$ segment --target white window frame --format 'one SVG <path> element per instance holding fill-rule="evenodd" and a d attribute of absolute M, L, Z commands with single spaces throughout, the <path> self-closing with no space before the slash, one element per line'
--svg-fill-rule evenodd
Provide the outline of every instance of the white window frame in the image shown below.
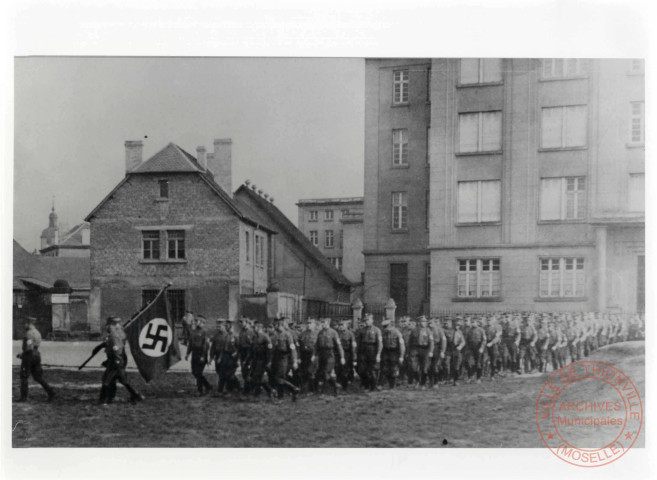
<path fill-rule="evenodd" d="M 318 246 L 318 231 L 314 230 L 310 230 L 312 231 L 309 231 L 309 239 L 314 246 Z"/>
<path fill-rule="evenodd" d="M 408 129 L 392 129 L 393 148 L 392 149 L 393 153 L 392 166 L 408 166 L 409 164 L 408 156 L 409 152 Z"/>
<path fill-rule="evenodd" d="M 503 82 L 503 59 L 487 58 L 479 58 L 477 59 L 461 59 L 459 63 L 459 85 L 490 85 L 499 84 Z M 478 60 L 477 70 L 477 74 L 478 80 L 474 82 L 464 82 L 463 80 L 461 67 L 463 60 Z M 499 74 L 500 78 L 495 80 L 485 80 L 485 61 L 495 60 L 499 62 Z"/>
<path fill-rule="evenodd" d="M 541 206 L 545 200 L 543 196 L 542 182 L 548 180 L 560 180 L 560 184 L 559 208 L 560 214 L 558 219 L 546 219 L 541 216 L 542 209 L 539 207 L 539 219 L 546 222 L 553 221 L 577 221 L 587 219 L 588 204 L 587 191 L 587 182 L 585 176 L 574 176 L 572 177 L 547 177 L 541 178 L 541 184 L 539 187 Z M 568 217 L 568 196 L 573 195 L 573 217 Z M 574 181 L 575 189 L 571 191 L 568 190 L 568 180 Z M 581 203 L 584 204 L 582 215 L 579 215 Z"/>
<path fill-rule="evenodd" d="M 142 256 L 141 258 L 144 260 L 162 260 L 162 254 L 160 242 L 161 238 L 161 234 L 160 230 L 142 230 L 141 234 Z M 153 249 L 152 245 L 148 250 L 146 247 L 146 241 L 153 245 L 157 246 L 158 258 L 153 258 Z M 149 234 L 156 234 L 158 238 L 145 238 Z M 148 251 L 150 252 L 150 256 L 146 258 L 146 253 Z"/>
<path fill-rule="evenodd" d="M 185 230 L 167 230 L 166 234 L 167 236 L 167 247 L 166 251 L 167 259 L 174 260 L 186 260 L 186 237 Z M 176 255 L 172 256 L 170 254 L 171 246 L 171 242 L 175 242 L 174 250 Z M 181 242 L 182 242 L 182 256 L 178 256 Z M 182 234 L 182 238 L 171 238 L 173 237 Z"/>
<path fill-rule="evenodd" d="M 325 210 L 324 215 L 324 221 L 333 221 L 334 219 L 334 211 L 332 210 Z"/>
<path fill-rule="evenodd" d="M 629 137 L 629 143 L 632 145 L 645 145 L 645 101 L 636 101 L 634 102 L 630 102 L 630 114 Z M 635 126 L 638 125 L 638 135 L 635 135 Z"/>
<path fill-rule="evenodd" d="M 407 192 L 403 191 L 392 192 L 391 197 L 392 210 L 391 223 L 393 231 L 404 231 L 408 229 L 408 197 Z"/>
<path fill-rule="evenodd" d="M 458 153 L 462 154 L 495 153 L 500 153 L 502 149 L 503 127 L 502 110 L 495 110 L 493 111 L 469 112 L 461 112 L 458 117 L 459 121 L 458 127 L 459 135 L 458 149 L 459 149 Z M 478 115 L 477 124 L 477 145 L 475 150 L 461 150 L 461 118 L 465 116 L 471 116 L 474 115 Z M 484 114 L 498 114 L 500 127 L 499 132 L 499 148 L 492 150 L 488 149 L 484 149 Z"/>
<path fill-rule="evenodd" d="M 325 233 L 325 248 L 334 248 L 334 231 L 332 230 L 326 230 Z"/>
<path fill-rule="evenodd" d="M 544 298 L 582 298 L 586 296 L 586 262 L 584 257 L 541 257 L 539 260 L 539 297 Z M 581 282 L 582 288 L 581 292 L 577 292 L 577 287 L 578 279 L 577 272 L 581 272 L 582 278 Z M 558 289 L 553 290 L 554 276 L 558 275 Z M 544 293 L 544 282 L 547 281 L 547 293 Z M 570 294 L 565 294 L 568 286 L 572 289 Z M 568 269 L 567 267 L 569 260 L 574 268 Z M 548 269 L 543 269 L 544 262 L 547 262 Z M 544 276 L 543 272 L 547 272 Z"/>
<path fill-rule="evenodd" d="M 502 198 L 502 189 L 501 180 L 482 180 L 478 181 L 469 181 L 457 182 L 457 224 L 489 223 L 497 223 L 501 222 L 502 212 L 501 204 Z M 477 217 L 476 221 L 460 221 L 460 214 L 458 210 L 460 207 L 458 200 L 459 190 L 459 185 L 467 183 L 477 183 L 477 197 L 476 201 L 477 207 Z M 499 216 L 496 220 L 483 220 L 483 205 L 482 184 L 485 182 L 496 182 L 500 183 Z"/>
<path fill-rule="evenodd" d="M 501 295 L 501 262 L 500 258 L 461 258 L 457 260 L 457 298 L 499 298 Z M 463 293 L 460 288 L 461 284 L 465 285 L 465 290 Z M 498 288 L 496 295 L 494 289 L 496 283 Z M 465 270 L 461 270 L 461 265 L 465 265 Z"/>
<path fill-rule="evenodd" d="M 582 104 L 577 105 L 571 105 L 542 107 L 541 110 L 541 123 L 540 148 L 546 150 L 557 149 L 586 148 L 588 145 L 588 129 L 589 125 L 588 112 L 588 105 Z M 567 144 L 568 132 L 568 125 L 566 119 L 566 110 L 570 108 L 583 108 L 585 109 L 584 142 L 582 145 L 571 145 Z M 543 133 L 544 125 L 543 112 L 550 109 L 555 110 L 560 109 L 561 113 L 560 116 L 561 138 L 560 146 L 543 146 Z"/>
<path fill-rule="evenodd" d="M 409 69 L 398 69 L 393 71 L 393 105 L 404 105 L 409 103 Z"/>
<path fill-rule="evenodd" d="M 589 73 L 589 60 L 587 59 L 546 58 L 541 60 L 541 78 L 545 80 L 579 78 L 586 78 Z M 575 74 L 568 74 L 568 67 L 574 65 L 575 65 Z"/>
<path fill-rule="evenodd" d="M 318 221 L 318 211 L 316 210 L 312 210 L 310 211 L 309 212 L 309 222 L 314 222 Z"/>

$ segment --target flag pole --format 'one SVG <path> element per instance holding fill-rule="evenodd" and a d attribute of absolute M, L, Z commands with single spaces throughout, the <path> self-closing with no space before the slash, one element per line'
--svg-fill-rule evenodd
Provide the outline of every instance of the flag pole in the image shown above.
<path fill-rule="evenodd" d="M 127 328 L 131 324 L 141 316 L 163 293 L 163 292 L 173 284 L 170 282 L 162 288 L 158 293 L 155 298 L 140 310 L 128 321 L 123 325 L 123 329 Z"/>

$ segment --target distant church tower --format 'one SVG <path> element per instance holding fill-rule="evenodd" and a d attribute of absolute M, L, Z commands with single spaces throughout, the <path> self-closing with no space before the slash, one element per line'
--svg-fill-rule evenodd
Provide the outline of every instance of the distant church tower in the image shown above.
<path fill-rule="evenodd" d="M 41 236 L 41 250 L 49 246 L 59 244 L 59 228 L 57 224 L 58 218 L 57 214 L 55 212 L 54 201 L 53 203 L 52 210 L 49 216 L 49 227 L 43 230 Z"/>

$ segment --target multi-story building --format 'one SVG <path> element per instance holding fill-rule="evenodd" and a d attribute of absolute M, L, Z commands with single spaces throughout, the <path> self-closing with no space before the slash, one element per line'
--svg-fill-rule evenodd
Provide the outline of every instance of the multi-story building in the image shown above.
<path fill-rule="evenodd" d="M 356 283 L 360 283 L 364 265 L 364 259 L 362 255 L 362 243 L 357 236 L 362 229 L 357 224 L 362 223 L 363 205 L 363 197 L 347 197 L 342 198 L 304 199 L 298 201 L 298 227 L 301 231 L 322 253 L 338 270 L 342 271 L 349 280 Z M 345 230 L 348 236 L 345 242 Z"/>
<path fill-rule="evenodd" d="M 379 59 L 366 62 L 365 209 L 365 302 L 380 303 L 392 296 L 398 306 L 398 314 L 466 310 L 580 310 L 633 311 L 644 309 L 644 142 L 645 134 L 643 61 L 637 60 L 539 59 Z"/>

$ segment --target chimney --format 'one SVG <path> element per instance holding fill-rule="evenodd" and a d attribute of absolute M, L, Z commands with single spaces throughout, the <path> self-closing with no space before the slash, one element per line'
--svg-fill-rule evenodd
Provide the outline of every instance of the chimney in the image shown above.
<path fill-rule="evenodd" d="M 201 167 L 203 171 L 207 170 L 206 150 L 204 146 L 198 146 L 196 150 L 197 152 L 197 161 Z"/>
<path fill-rule="evenodd" d="M 126 169 L 126 173 L 130 172 L 137 168 L 142 162 L 142 152 L 143 146 L 142 141 L 132 141 L 128 140 L 130 141 L 125 141 L 125 153 Z"/>
<path fill-rule="evenodd" d="M 223 188 L 227 193 L 232 195 L 232 139 L 214 139 L 214 153 L 211 164 L 208 157 L 208 166 L 213 173 L 215 182 Z"/>

